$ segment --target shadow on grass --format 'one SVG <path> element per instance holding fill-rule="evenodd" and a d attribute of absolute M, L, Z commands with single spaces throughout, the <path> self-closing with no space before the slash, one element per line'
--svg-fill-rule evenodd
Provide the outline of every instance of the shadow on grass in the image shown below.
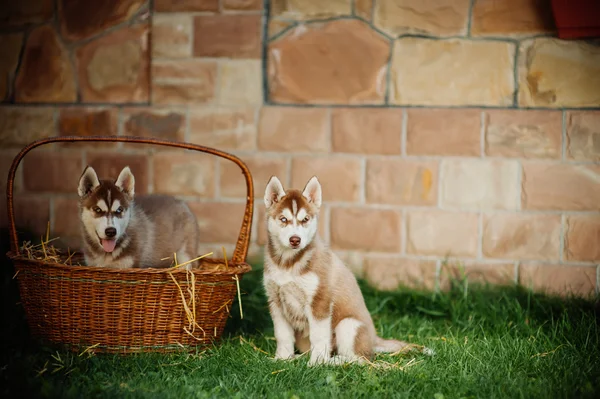
<path fill-rule="evenodd" d="M 462 281 L 455 281 L 452 289 L 445 292 L 435 293 L 410 289 L 400 289 L 396 291 L 379 291 L 363 280 L 358 281 L 372 316 L 376 321 L 380 314 L 435 320 L 444 320 L 455 325 L 466 325 L 465 320 L 469 320 L 470 324 L 477 324 L 489 332 L 497 330 L 504 332 L 506 323 L 512 323 L 517 326 L 550 325 L 549 321 L 563 319 L 574 327 L 583 320 L 584 315 L 595 315 L 596 321 L 600 322 L 600 302 L 584 298 L 549 296 L 537 293 L 518 286 L 494 286 L 472 285 L 468 290 Z M 255 264 L 252 271 L 244 276 L 240 284 L 244 319 L 240 318 L 239 306 L 237 300 L 232 308 L 230 317 L 225 330 L 225 336 L 245 335 L 261 333 L 265 335 L 273 335 L 272 322 L 268 313 L 267 301 L 262 284 L 262 265 Z"/>

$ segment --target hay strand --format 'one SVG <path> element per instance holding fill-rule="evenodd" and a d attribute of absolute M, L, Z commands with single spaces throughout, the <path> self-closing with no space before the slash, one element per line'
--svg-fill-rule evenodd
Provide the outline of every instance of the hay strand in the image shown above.
<path fill-rule="evenodd" d="M 185 262 L 180 264 L 177 263 L 177 260 L 176 253 L 174 253 L 174 257 L 175 265 L 167 270 L 170 271 L 174 270 L 182 266 L 184 266 L 191 263 L 211 255 L 213 255 L 213 252 L 211 252 L 191 260 Z M 169 257 L 161 259 L 161 260 L 165 260 L 169 259 Z"/>
<path fill-rule="evenodd" d="M 50 263 L 55 263 L 68 265 L 72 265 L 72 257 L 76 254 L 75 252 L 71 253 L 70 249 L 67 247 L 67 253 L 51 244 L 53 242 L 60 239 L 60 237 L 50 238 L 51 233 L 50 228 L 50 222 L 48 221 L 45 235 L 40 236 L 40 244 L 34 244 L 30 241 L 23 241 L 19 249 L 19 252 L 30 260 L 40 261 Z"/>
<path fill-rule="evenodd" d="M 237 275 L 236 275 L 232 278 L 235 279 L 237 287 L 238 299 L 240 310 L 240 316 L 242 320 L 243 318 L 243 311 L 241 297 L 239 281 L 239 279 Z"/>
<path fill-rule="evenodd" d="M 173 275 L 169 270 L 168 274 L 171 278 L 177 287 L 179 291 L 186 316 L 188 320 L 188 326 L 183 328 L 184 331 L 193 338 L 199 341 L 203 340 L 194 335 L 195 329 L 197 326 L 203 333 L 203 338 L 207 337 L 204 329 L 197 323 L 196 318 L 195 312 L 191 310 L 187 302 L 182 288 Z M 190 301 L 194 303 L 193 307 L 195 308 L 195 298 L 196 297 L 192 296 Z M 189 271 L 186 272 L 187 275 L 194 274 Z"/>
<path fill-rule="evenodd" d="M 237 289 L 237 293 L 240 310 L 240 318 L 243 319 L 243 312 L 242 305 L 240 288 L 239 281 L 237 274 L 232 277 L 236 282 Z M 227 270 L 228 268 L 228 263 L 227 259 L 226 250 L 224 246 L 222 247 L 223 251 L 224 259 Z"/>
<path fill-rule="evenodd" d="M 65 264 L 71 259 L 61 250 L 50 244 L 50 243 L 59 239 L 60 237 L 49 239 L 49 232 L 47 232 L 45 240 L 43 236 L 40 237 L 40 243 L 35 245 L 30 241 L 24 241 L 19 249 L 21 253 L 25 255 L 29 260 L 44 261 L 42 262 Z"/>
<path fill-rule="evenodd" d="M 228 262 L 225 248 L 223 245 L 222 250 L 223 248 L 223 253 L 225 265 L 226 269 L 228 269 Z"/>
<path fill-rule="evenodd" d="M 227 313 L 229 313 L 229 309 L 227 305 L 232 301 L 230 300 L 229 300 L 226 302 L 220 307 L 211 313 L 213 314 L 217 313 L 225 307 L 227 311 Z"/>
<path fill-rule="evenodd" d="M 240 344 L 244 343 L 249 345 L 250 347 L 256 351 L 260 352 L 264 354 L 269 355 L 269 353 L 259 348 L 254 344 L 252 342 L 248 341 L 245 339 L 240 335 L 239 337 L 240 341 Z"/>
<path fill-rule="evenodd" d="M 182 329 L 193 338 L 199 341 L 203 340 L 194 335 L 195 329 L 197 326 L 203 333 L 203 338 L 206 338 L 206 331 L 196 322 L 195 280 L 195 276 L 193 272 L 189 270 L 186 270 L 187 291 L 190 295 L 190 300 L 192 309 L 190 309 L 190 305 L 186 300 L 183 290 L 171 272 L 173 270 L 181 266 L 210 255 L 213 253 L 211 252 L 190 261 L 178 265 L 176 252 L 174 255 L 175 266 L 167 270 L 167 272 L 176 285 L 179 291 L 186 316 L 188 320 L 188 326 Z"/>

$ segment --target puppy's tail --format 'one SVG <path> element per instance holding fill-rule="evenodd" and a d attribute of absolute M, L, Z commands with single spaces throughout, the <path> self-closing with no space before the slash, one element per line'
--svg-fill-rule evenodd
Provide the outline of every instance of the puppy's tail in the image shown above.
<path fill-rule="evenodd" d="M 403 341 L 392 339 L 384 339 L 377 336 L 374 348 L 374 353 L 387 353 L 406 352 L 416 350 L 426 355 L 432 356 L 435 354 L 434 350 L 421 345 L 413 344 Z"/>

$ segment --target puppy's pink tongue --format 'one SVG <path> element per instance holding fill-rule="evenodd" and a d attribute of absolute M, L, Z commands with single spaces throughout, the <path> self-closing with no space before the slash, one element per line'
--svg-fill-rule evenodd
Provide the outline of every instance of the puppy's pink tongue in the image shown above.
<path fill-rule="evenodd" d="M 102 239 L 102 245 L 105 252 L 112 252 L 115 248 L 116 244 L 116 240 L 114 240 Z"/>

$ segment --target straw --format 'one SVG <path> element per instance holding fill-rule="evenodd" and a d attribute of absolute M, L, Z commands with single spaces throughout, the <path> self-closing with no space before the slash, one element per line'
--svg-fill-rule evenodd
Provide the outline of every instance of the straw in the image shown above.
<path fill-rule="evenodd" d="M 241 297 L 239 281 L 237 274 L 232 277 L 236 282 L 237 289 L 237 293 L 240 310 L 240 316 L 242 320 L 243 318 L 243 313 Z M 223 251 L 226 268 L 228 269 L 228 264 L 225 247 L 222 247 Z"/>

